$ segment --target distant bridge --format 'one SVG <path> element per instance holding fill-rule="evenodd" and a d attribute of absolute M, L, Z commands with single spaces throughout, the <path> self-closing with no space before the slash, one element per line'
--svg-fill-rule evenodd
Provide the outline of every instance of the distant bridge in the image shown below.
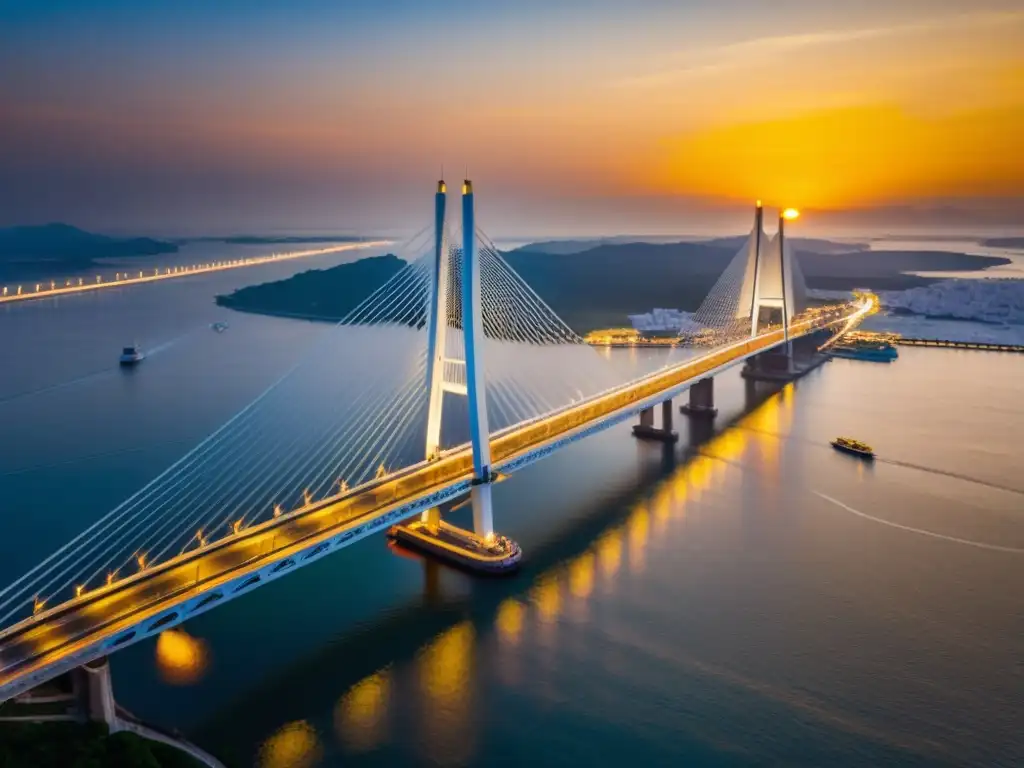
<path fill-rule="evenodd" d="M 50 298 L 116 287 L 123 287 L 259 265 L 357 249 L 379 247 L 391 244 L 386 240 L 346 243 L 322 248 L 280 253 L 257 257 L 250 257 L 160 268 L 116 272 L 113 278 L 98 274 L 93 281 L 84 277 L 60 280 L 45 280 L 22 285 L 0 286 L 0 304 L 37 299 Z"/>

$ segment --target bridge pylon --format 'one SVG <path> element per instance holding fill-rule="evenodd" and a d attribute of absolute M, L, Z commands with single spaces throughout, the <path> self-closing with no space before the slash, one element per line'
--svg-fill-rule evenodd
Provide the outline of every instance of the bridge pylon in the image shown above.
<path fill-rule="evenodd" d="M 470 434 L 474 471 L 474 481 L 471 493 L 475 533 L 488 540 L 494 538 L 491 492 L 491 460 L 483 356 L 484 332 L 480 280 L 480 267 L 476 245 L 474 198 L 472 183 L 468 178 L 463 185 L 462 210 L 463 246 L 461 282 L 467 394 L 468 398 Z"/>
<path fill-rule="evenodd" d="M 449 278 L 449 263 L 445 233 L 446 197 L 446 186 L 444 180 L 439 180 L 435 194 L 434 255 L 429 286 L 429 295 L 427 317 L 428 344 L 426 378 L 429 391 L 428 417 L 425 454 L 428 459 L 436 457 L 440 449 L 441 419 L 443 407 L 445 358 L 447 335 L 447 314 Z"/>
<path fill-rule="evenodd" d="M 470 486 L 470 500 L 473 516 L 473 532 L 465 531 L 442 521 L 439 507 L 426 509 L 418 522 L 393 526 L 390 534 L 401 543 L 454 562 L 469 569 L 493 573 L 514 570 L 522 554 L 517 544 L 495 534 L 493 520 L 491 451 L 483 350 L 485 339 L 481 281 L 481 263 L 478 249 L 472 181 L 466 179 L 462 189 L 462 230 L 461 273 L 458 277 L 463 359 L 447 357 L 447 336 L 454 302 L 451 258 L 445 238 L 446 191 L 445 181 L 439 181 L 435 198 L 435 231 L 431 286 L 427 307 L 428 352 L 427 377 L 429 404 L 425 450 L 428 461 L 439 459 L 444 396 L 447 391 L 467 398 L 473 476 Z"/>
<path fill-rule="evenodd" d="M 790 327 L 795 316 L 807 308 L 806 291 L 802 275 L 786 236 L 786 221 L 797 214 L 792 210 L 780 211 L 778 221 L 778 232 L 769 240 L 764 231 L 764 210 L 759 200 L 755 210 L 754 226 L 746 246 L 746 266 L 736 308 L 736 318 L 750 317 L 750 337 L 757 337 L 764 309 L 776 310 L 788 342 Z"/>

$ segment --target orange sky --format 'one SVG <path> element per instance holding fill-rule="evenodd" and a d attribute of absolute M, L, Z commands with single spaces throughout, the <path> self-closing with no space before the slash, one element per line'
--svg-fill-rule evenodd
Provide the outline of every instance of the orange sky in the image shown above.
<path fill-rule="evenodd" d="M 636 6 L 566 0 L 566 6 L 531 0 L 485 7 L 462 0 L 445 9 L 391 0 L 288 13 L 272 3 L 254 3 L 243 15 L 189 0 L 121 12 L 119 3 L 97 4 L 74 18 L 26 14 L 7 41 L 0 29 L 0 175 L 15 180 L 0 192 L 0 218 L 87 218 L 112 211 L 147 222 L 193 219 L 224 212 L 297 227 L 330 224 L 341 210 L 357 225 L 382 226 L 409 209 L 444 166 L 457 176 L 467 167 L 482 190 L 522 220 L 595 222 L 640 198 L 695 201 L 705 208 L 752 201 L 825 209 L 998 199 L 1024 201 L 1024 11 L 1019 0 L 871 0 L 839 5 L 806 0 L 681 0 L 673 4 L 636 0 Z M 663 229 L 674 229 L 681 203 L 665 205 Z"/>

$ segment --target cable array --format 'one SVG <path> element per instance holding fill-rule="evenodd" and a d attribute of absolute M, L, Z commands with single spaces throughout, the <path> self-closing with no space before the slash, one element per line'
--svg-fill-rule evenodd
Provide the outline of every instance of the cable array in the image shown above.
<path fill-rule="evenodd" d="M 481 305 L 485 334 L 486 381 L 490 422 L 492 431 L 535 418 L 583 400 L 618 383 L 615 369 L 563 321 L 509 265 L 486 234 L 478 230 L 481 283 Z"/>
<path fill-rule="evenodd" d="M 750 263 L 750 243 L 748 239 L 729 263 L 693 316 L 694 321 L 702 329 L 685 335 L 688 340 L 702 345 L 722 343 L 745 333 L 749 334 L 751 300 L 753 288 L 753 269 Z"/>
<path fill-rule="evenodd" d="M 54 605 L 195 548 L 205 546 L 245 528 L 387 475 L 421 460 L 427 402 L 425 334 L 415 330 L 422 325 L 429 288 L 431 260 L 424 256 L 409 262 L 314 343 L 301 360 L 246 407 L 160 475 L 0 592 L 0 627 L 18 620 L 43 604 Z M 419 237 L 409 244 L 411 253 L 422 253 Z"/>

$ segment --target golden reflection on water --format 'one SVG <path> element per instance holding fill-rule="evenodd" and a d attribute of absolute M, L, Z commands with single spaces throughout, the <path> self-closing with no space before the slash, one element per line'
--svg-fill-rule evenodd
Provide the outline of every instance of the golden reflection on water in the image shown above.
<path fill-rule="evenodd" d="M 672 515 L 673 507 L 675 503 L 675 484 L 670 482 L 662 485 L 655 497 L 650 504 L 653 514 L 655 535 L 660 536 L 664 534 L 667 529 L 668 523 Z"/>
<path fill-rule="evenodd" d="M 363 679 L 351 687 L 335 706 L 334 723 L 337 736 L 347 746 L 358 752 L 370 751 L 384 741 L 386 733 L 386 720 L 389 694 L 391 683 L 389 669 L 383 669 Z"/>
<path fill-rule="evenodd" d="M 540 576 L 531 591 L 531 602 L 536 605 L 541 621 L 546 624 L 553 623 L 558 617 L 561 607 L 561 596 L 557 573 L 550 572 Z"/>
<path fill-rule="evenodd" d="M 472 694 L 471 679 L 473 669 L 475 633 L 470 621 L 463 621 L 442 634 L 422 650 L 418 658 L 420 690 L 422 695 L 421 720 L 424 727 L 425 746 L 431 760 L 443 764 L 461 764 L 468 761 L 475 749 L 474 730 L 471 719 Z"/>
<path fill-rule="evenodd" d="M 322 748 L 314 728 L 305 721 L 296 721 L 284 725 L 266 740 L 261 747 L 258 759 L 258 768 L 309 768 L 319 762 L 322 756 Z"/>
<path fill-rule="evenodd" d="M 617 573 L 621 565 L 622 555 L 622 528 L 614 528 L 602 535 L 595 544 L 601 571 L 606 581 L 610 581 Z"/>
<path fill-rule="evenodd" d="M 627 522 L 629 549 L 629 564 L 630 572 L 637 574 L 642 572 L 646 564 L 645 551 L 648 540 L 649 526 L 649 514 L 645 505 L 637 505 Z"/>
<path fill-rule="evenodd" d="M 504 642 L 514 645 L 518 644 L 521 636 L 525 615 L 525 607 L 517 600 L 513 598 L 508 598 L 499 605 L 496 618 L 496 625 L 499 637 Z"/>
<path fill-rule="evenodd" d="M 699 454 L 694 456 L 655 488 L 649 499 L 636 503 L 624 523 L 606 531 L 584 552 L 569 562 L 538 576 L 529 591 L 529 606 L 514 598 L 509 598 L 500 603 L 495 620 L 496 631 L 503 648 L 508 649 L 521 644 L 527 622 L 534 620 L 551 629 L 567 606 L 561 590 L 567 586 L 573 619 L 586 615 L 575 610 L 593 596 L 598 572 L 606 592 L 622 569 L 625 547 L 628 555 L 627 565 L 630 573 L 639 573 L 645 568 L 650 544 L 661 539 L 676 519 L 685 518 L 688 506 L 699 501 L 703 493 L 727 482 L 744 455 L 754 443 L 770 463 L 777 463 L 781 440 L 774 435 L 785 433 L 791 417 L 792 386 L 788 386 L 740 421 L 737 428 L 730 428 L 704 443 Z M 461 642 L 447 637 L 455 632 L 467 643 L 472 643 L 472 629 L 467 625 L 464 630 L 453 629 L 434 644 L 455 649 Z M 503 665 L 513 664 L 516 654 L 510 654 Z M 447 651 L 435 648 L 434 653 L 444 655 Z M 429 697 L 433 700 L 440 695 L 440 689 Z M 469 648 L 462 650 L 464 660 L 468 656 Z"/>
<path fill-rule="evenodd" d="M 585 599 L 589 597 L 593 590 L 595 566 L 595 557 L 593 553 L 588 551 L 576 558 L 569 566 L 569 579 L 570 591 L 573 596 L 580 599 Z"/>
<path fill-rule="evenodd" d="M 790 383 L 783 387 L 781 391 L 769 397 L 754 411 L 739 421 L 738 426 L 752 433 L 756 438 L 758 449 L 771 476 L 777 470 L 781 445 L 780 435 L 787 434 L 792 423 L 794 386 Z"/>
<path fill-rule="evenodd" d="M 163 632 L 159 635 L 156 645 L 155 652 L 158 674 L 165 683 L 182 686 L 193 684 L 202 678 L 209 666 L 209 653 L 205 642 L 191 636 L 182 629 L 171 629 Z"/>

